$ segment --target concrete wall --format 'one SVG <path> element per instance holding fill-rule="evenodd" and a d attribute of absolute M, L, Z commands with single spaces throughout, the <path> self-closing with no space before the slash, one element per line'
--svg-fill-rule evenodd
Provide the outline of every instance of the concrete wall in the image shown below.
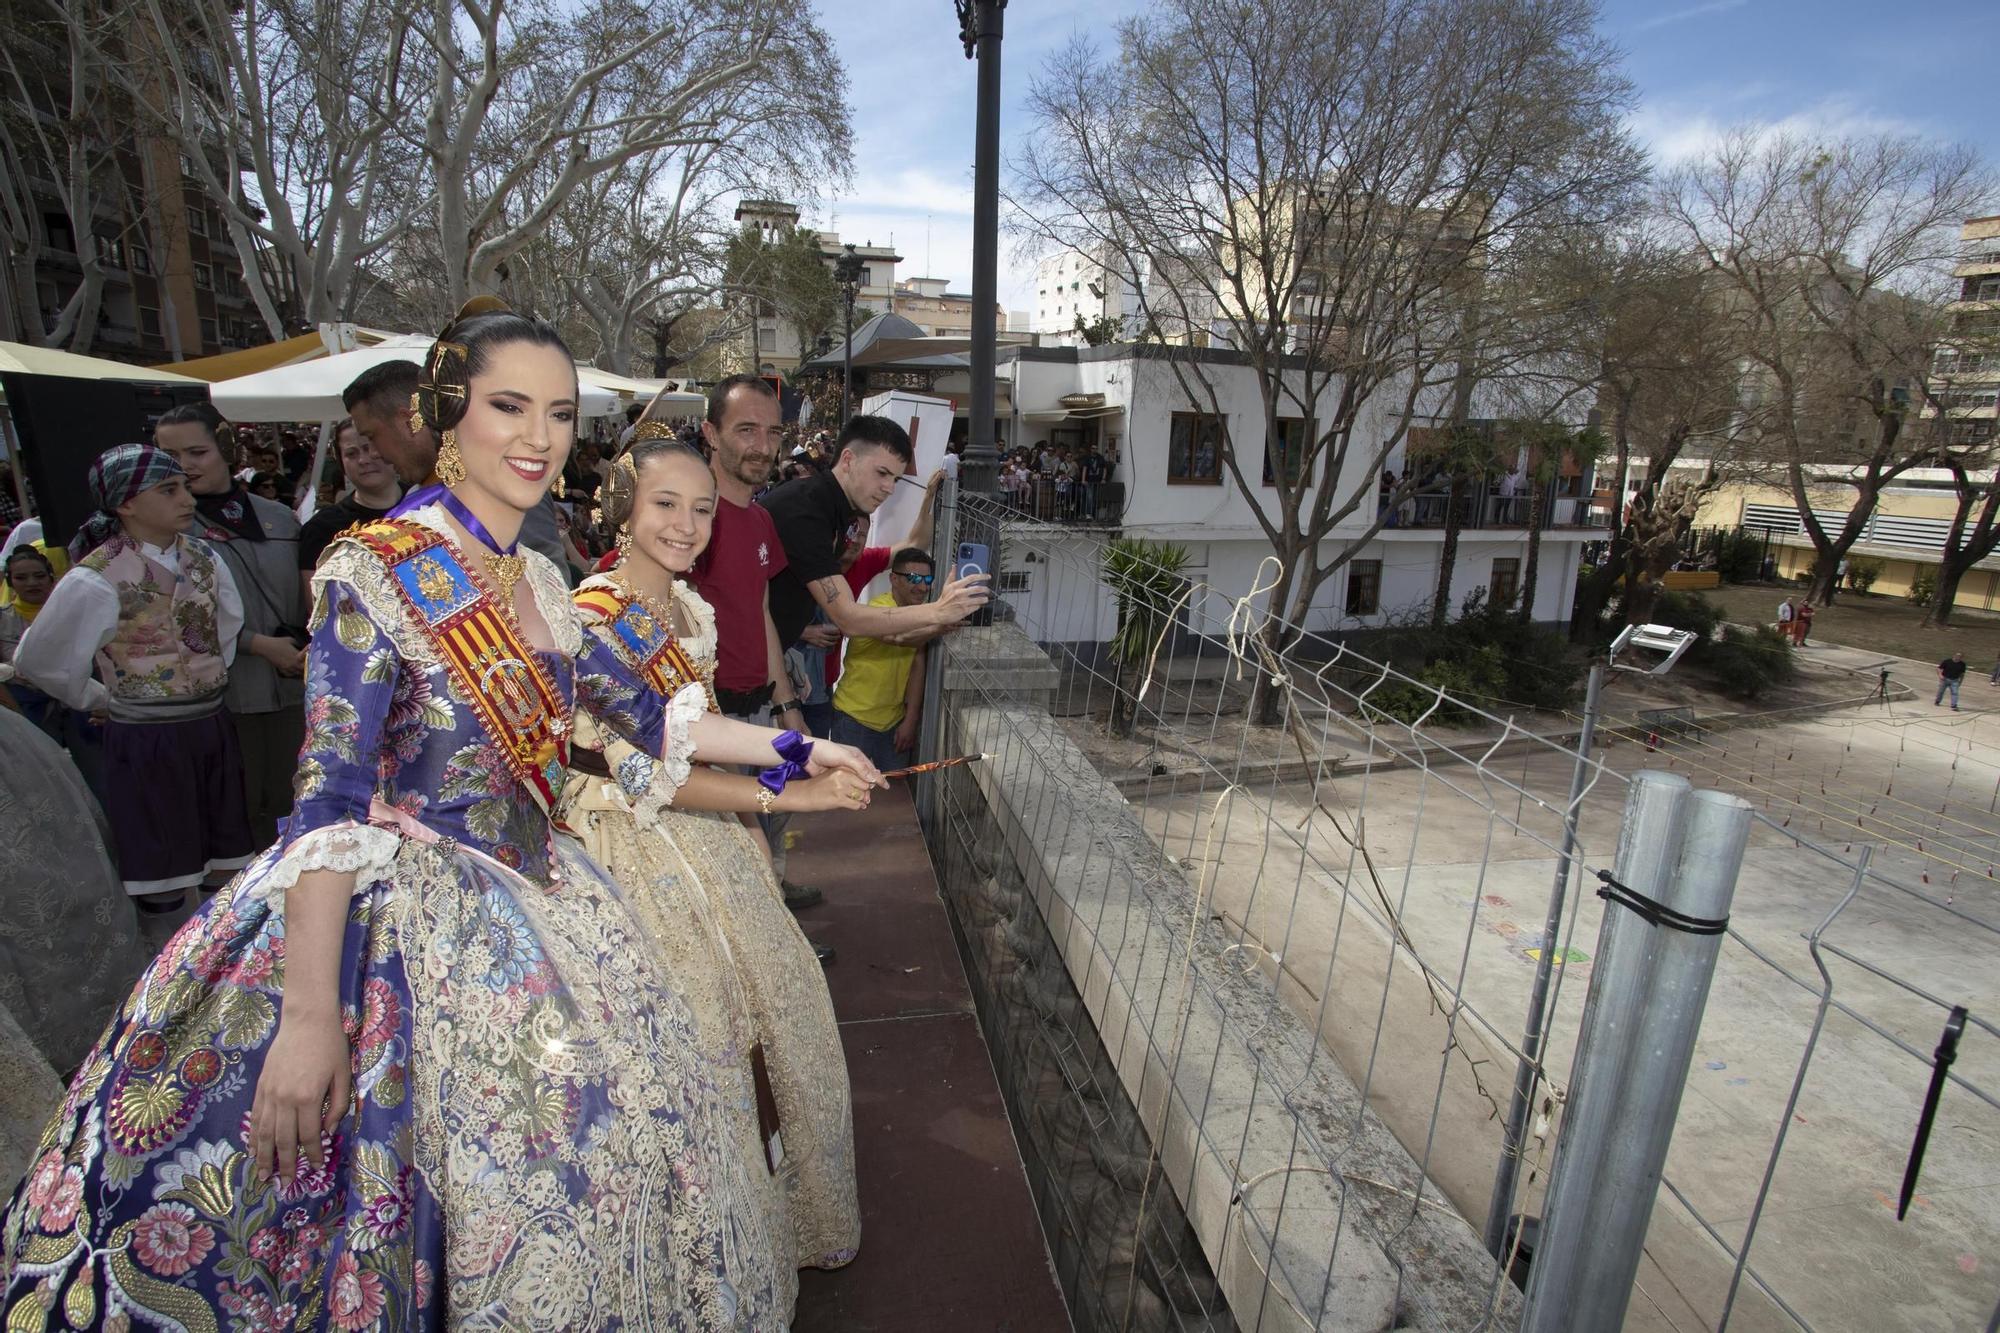
<path fill-rule="evenodd" d="M 1078 1068 L 1103 1068 L 1133 1109 L 1146 1141 L 1239 1327 L 1260 1330 L 1468 1329 L 1486 1317 L 1491 1266 L 1471 1225 L 1440 1206 L 1409 1208 L 1407 1190 L 1439 1197 L 1392 1134 L 1364 1110 L 1354 1087 L 1332 1061 L 1311 1058 L 1316 1041 L 1258 975 L 1231 958 L 1231 939 L 1203 907 L 1202 892 L 1158 848 L 1120 795 L 1070 742 L 1046 709 L 1057 678 L 1052 666 L 1015 625 L 963 631 L 944 642 L 942 751 L 984 751 L 988 762 L 949 771 L 927 802 L 934 853 L 960 865 L 941 874 L 956 914 L 962 880 L 975 882 L 965 915 L 1007 909 L 1012 932 L 1045 931 L 1097 1038 Z M 1501 1282 L 1494 1327 L 1510 1326 L 1519 1313 L 1512 1288 Z M 980 829 L 973 849 L 939 843 L 955 820 Z M 1390 1186 L 1386 1191 L 1347 1188 L 1349 1175 Z M 1173 1292 L 1153 1293 L 1171 1307 Z"/>

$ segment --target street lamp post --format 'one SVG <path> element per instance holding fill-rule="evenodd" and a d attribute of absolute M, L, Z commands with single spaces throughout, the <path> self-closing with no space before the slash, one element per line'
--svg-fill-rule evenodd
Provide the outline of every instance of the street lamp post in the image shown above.
<path fill-rule="evenodd" d="M 845 252 L 836 262 L 834 273 L 843 295 L 845 340 L 841 396 L 840 420 L 836 425 L 836 431 L 843 429 L 850 416 L 850 396 L 852 381 L 852 346 L 854 306 L 861 283 L 863 265 L 853 243 L 846 243 Z"/>
<path fill-rule="evenodd" d="M 998 459 L 994 435 L 995 409 L 998 190 L 1001 53 L 1005 0 L 955 0 L 965 55 L 977 59 L 974 210 L 969 425 L 967 448 L 961 461 L 959 485 L 963 491 L 990 497 L 997 493 Z"/>

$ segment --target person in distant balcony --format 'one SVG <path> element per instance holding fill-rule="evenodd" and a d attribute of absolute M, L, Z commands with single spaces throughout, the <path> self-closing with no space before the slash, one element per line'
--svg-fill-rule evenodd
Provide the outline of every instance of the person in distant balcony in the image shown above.
<path fill-rule="evenodd" d="M 1097 516 L 1097 499 L 1099 487 L 1110 478 L 1110 464 L 1098 446 L 1092 445 L 1086 449 L 1080 462 L 1079 481 L 1080 485 L 1079 512 L 1081 517 L 1092 520 Z"/>
<path fill-rule="evenodd" d="M 1967 669 L 1964 654 L 1959 652 L 1937 664 L 1939 685 L 1933 707 L 1939 706 L 1948 692 L 1953 711 L 1960 711 L 1960 689 Z"/>

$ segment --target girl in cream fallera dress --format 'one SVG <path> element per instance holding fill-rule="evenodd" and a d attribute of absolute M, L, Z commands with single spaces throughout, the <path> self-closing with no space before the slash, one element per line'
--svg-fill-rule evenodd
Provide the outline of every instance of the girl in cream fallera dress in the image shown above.
<path fill-rule="evenodd" d="M 860 1227 L 853 1154 L 852 1113 L 843 1052 L 822 968 L 783 898 L 762 846 L 738 818 L 702 810 L 756 811 L 771 779 L 719 773 L 693 763 L 685 736 L 691 722 L 714 709 L 715 630 L 712 610 L 682 579 L 672 579 L 664 601 L 639 590 L 642 579 L 664 583 L 643 516 L 637 543 L 627 527 L 620 572 L 588 579 L 574 596 L 587 634 L 654 690 L 666 718 L 666 741 L 659 759 L 582 718 L 560 813 L 593 856 L 624 886 L 627 899 L 693 1008 L 708 1063 L 736 1068 L 734 1139 L 771 1186 L 770 1225 L 790 1235 L 799 1267 L 837 1268 L 856 1256 Z M 642 443 L 617 471 L 608 512 L 617 520 L 631 513 L 630 490 L 679 490 L 691 524 L 703 499 L 712 514 L 712 483 L 699 456 L 682 447 Z M 868 784 L 842 770 L 809 782 L 791 781 L 764 802 L 779 810 L 856 809 L 867 805 Z M 706 523 L 677 548 L 689 564 L 707 537 Z"/>

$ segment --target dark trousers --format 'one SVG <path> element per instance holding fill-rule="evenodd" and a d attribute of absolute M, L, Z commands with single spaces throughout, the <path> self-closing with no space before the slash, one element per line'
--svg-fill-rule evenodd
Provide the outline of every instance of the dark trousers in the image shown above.
<path fill-rule="evenodd" d="M 276 843 L 278 823 L 289 815 L 293 802 L 293 783 L 304 738 L 303 708 L 299 707 L 254 714 L 231 714 L 243 766 L 245 798 L 252 834 L 259 849 Z"/>

